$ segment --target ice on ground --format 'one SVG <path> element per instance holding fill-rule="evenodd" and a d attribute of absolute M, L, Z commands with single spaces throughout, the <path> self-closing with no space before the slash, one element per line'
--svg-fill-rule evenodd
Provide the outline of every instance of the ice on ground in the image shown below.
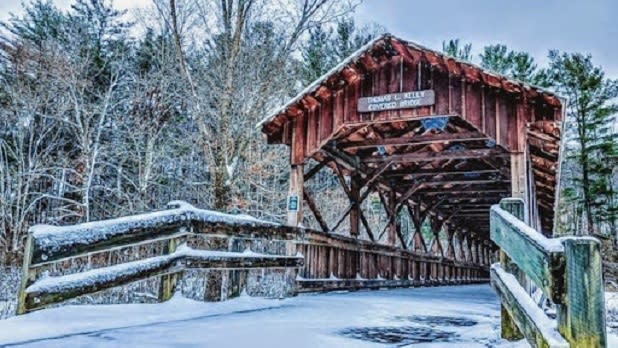
<path fill-rule="evenodd" d="M 454 347 L 527 347 L 526 342 L 506 343 L 499 338 L 500 309 L 498 300 L 489 286 L 485 285 L 406 289 L 303 295 L 283 300 L 270 300 L 244 296 L 230 301 L 217 303 L 200 303 L 177 296 L 163 304 L 69 306 L 39 311 L 0 322 L 0 346 L 4 344 L 27 347 L 62 347 L 69 346 L 108 347 L 168 347 L 175 346 L 240 347 L 354 347 L 417 346 Z"/>
<path fill-rule="evenodd" d="M 530 347 L 525 341 L 507 342 L 499 338 L 500 305 L 497 297 L 488 285 L 440 287 L 302 295 L 284 300 L 271 300 L 244 296 L 227 302 L 211 303 L 196 302 L 177 296 L 165 303 L 153 304 L 68 306 L 39 311 L 0 322 L 0 346 L 37 347 L 179 347 L 250 347 L 255 348 L 304 347 L 484 347 L 517 348 Z M 618 346 L 618 337 L 610 336 L 609 346 Z"/>

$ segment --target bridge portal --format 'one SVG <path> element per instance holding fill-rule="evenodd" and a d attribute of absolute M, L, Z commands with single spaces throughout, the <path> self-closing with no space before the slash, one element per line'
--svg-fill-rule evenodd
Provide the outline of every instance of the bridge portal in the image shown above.
<path fill-rule="evenodd" d="M 548 91 L 497 75 L 473 65 L 387 34 L 368 43 L 261 122 L 259 126 L 270 144 L 287 144 L 290 148 L 290 182 L 288 196 L 288 224 L 292 226 L 306 225 L 309 211 L 324 236 L 319 242 L 308 242 L 304 252 L 308 257 L 303 275 L 308 279 L 333 277 L 350 286 L 361 279 L 383 278 L 396 285 L 403 279 L 434 284 L 487 278 L 488 266 L 496 248 L 489 238 L 489 207 L 505 197 L 522 197 L 526 203 L 525 221 L 549 237 L 553 230 L 563 108 L 559 98 Z M 321 170 L 331 170 L 350 202 L 337 219 L 328 222 L 323 212 L 333 208 L 322 206 L 306 184 Z M 370 196 L 385 208 L 387 223 L 379 231 L 370 225 L 362 206 Z M 401 218 L 409 219 L 414 232 L 405 236 L 401 231 Z M 426 241 L 427 233 L 421 233 L 424 223 L 430 227 L 432 241 Z"/>

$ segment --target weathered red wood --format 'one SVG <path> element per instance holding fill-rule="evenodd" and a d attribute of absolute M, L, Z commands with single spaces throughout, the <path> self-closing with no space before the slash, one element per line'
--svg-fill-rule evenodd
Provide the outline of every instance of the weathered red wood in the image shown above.
<path fill-rule="evenodd" d="M 468 121 L 474 125 L 479 129 L 483 129 L 482 121 L 481 88 L 481 84 L 472 84 L 470 83 L 466 85 L 466 112 Z"/>
<path fill-rule="evenodd" d="M 318 110 L 316 106 L 308 111 L 307 134 L 306 157 L 310 157 L 318 148 L 318 127 L 319 121 L 318 123 L 319 113 L 315 110 Z"/>
<path fill-rule="evenodd" d="M 332 100 L 334 105 L 333 106 L 333 129 L 337 129 L 344 123 L 345 113 L 344 115 L 345 107 L 345 90 L 340 88 L 334 95 Z"/>
<path fill-rule="evenodd" d="M 318 143 L 320 144 L 329 138 L 332 132 L 333 128 L 332 99 L 332 95 L 329 95 L 321 101 L 319 122 L 319 139 Z"/>
<path fill-rule="evenodd" d="M 444 73 L 434 72 L 433 75 L 433 89 L 436 91 L 435 96 L 436 102 L 434 110 L 434 113 L 438 115 L 446 115 L 451 114 L 449 107 L 450 100 L 449 89 L 449 79 L 448 75 Z"/>

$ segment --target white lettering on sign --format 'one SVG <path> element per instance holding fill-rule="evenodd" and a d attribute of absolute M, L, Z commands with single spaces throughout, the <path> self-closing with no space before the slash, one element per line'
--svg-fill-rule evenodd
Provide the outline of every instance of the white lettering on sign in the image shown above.
<path fill-rule="evenodd" d="M 424 90 L 422 91 L 417 91 L 391 94 L 369 97 L 360 98 L 358 102 L 358 112 L 369 112 L 418 107 L 431 105 L 435 104 L 435 94 L 433 90 Z"/>

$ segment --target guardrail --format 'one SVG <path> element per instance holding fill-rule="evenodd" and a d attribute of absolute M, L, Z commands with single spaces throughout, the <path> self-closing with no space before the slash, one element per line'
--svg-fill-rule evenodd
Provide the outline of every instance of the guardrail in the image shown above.
<path fill-rule="evenodd" d="M 491 283 L 502 300 L 502 337 L 513 340 L 525 337 L 533 347 L 605 347 L 607 343 L 606 335 L 604 293 L 601 272 L 600 242 L 592 237 L 569 237 L 549 239 L 523 222 L 524 203 L 522 199 L 506 198 L 490 209 L 491 239 L 501 248 L 501 262 L 491 266 Z M 549 318 L 545 313 L 532 299 L 520 284 L 520 274 L 524 274 L 558 307 L 556 320 Z"/>
<path fill-rule="evenodd" d="M 22 314 L 76 297 L 156 276 L 162 276 L 159 297 L 162 302 L 171 298 L 175 290 L 178 274 L 187 269 L 213 269 L 230 270 L 256 268 L 289 268 L 303 266 L 303 257 L 295 255 L 294 240 L 298 231 L 292 228 L 262 221 L 246 216 L 229 215 L 195 208 L 187 203 L 178 201 L 169 203 L 168 210 L 115 219 L 63 227 L 40 225 L 34 226 L 29 230 L 24 259 L 22 281 L 18 297 L 17 314 Z M 76 273 L 56 276 L 41 276 L 40 270 L 48 266 L 89 254 L 160 241 L 166 244 L 160 255 L 135 261 L 107 266 Z M 195 235 L 212 237 L 219 240 L 215 244 L 218 250 L 197 250 L 180 243 Z M 266 241 L 272 242 L 279 241 L 276 247 L 277 254 L 253 252 L 250 248 L 255 240 L 261 245 Z"/>
<path fill-rule="evenodd" d="M 304 231 L 297 242 L 297 251 L 305 257 L 305 266 L 300 270 L 297 282 L 299 292 L 366 289 L 377 288 L 469 284 L 489 281 L 488 268 L 489 264 L 488 255 L 478 252 L 478 264 L 409 250 L 344 236 L 314 231 Z"/>

